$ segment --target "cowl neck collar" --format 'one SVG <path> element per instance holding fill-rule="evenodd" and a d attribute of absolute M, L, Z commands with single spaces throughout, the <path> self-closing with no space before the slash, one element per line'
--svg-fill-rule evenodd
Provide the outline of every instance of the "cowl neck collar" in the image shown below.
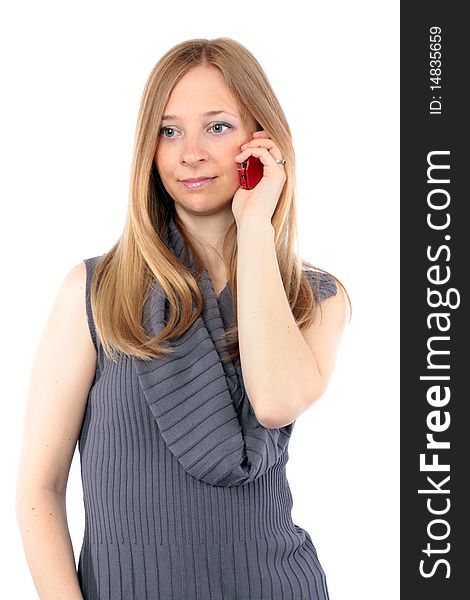
<path fill-rule="evenodd" d="M 174 349 L 174 354 L 145 361 L 132 357 L 142 391 L 166 445 L 188 474 L 210 485 L 227 487 L 246 484 L 262 476 L 279 461 L 288 444 L 294 423 L 280 429 L 266 429 L 259 424 L 251 405 L 244 384 L 240 364 L 227 359 L 229 352 L 223 348 L 225 329 L 234 324 L 233 307 L 229 282 L 217 298 L 208 273 L 204 268 L 198 281 L 204 302 L 203 311 L 189 329 L 180 336 L 164 344 Z M 168 314 L 168 301 L 160 284 L 153 282 L 144 307 L 143 324 L 148 335 L 155 336 L 163 332 Z M 166 243 L 175 255 L 194 274 L 194 259 L 189 248 L 186 254 L 184 239 L 172 217 L 167 226 Z M 192 315 L 197 311 L 194 304 Z"/>

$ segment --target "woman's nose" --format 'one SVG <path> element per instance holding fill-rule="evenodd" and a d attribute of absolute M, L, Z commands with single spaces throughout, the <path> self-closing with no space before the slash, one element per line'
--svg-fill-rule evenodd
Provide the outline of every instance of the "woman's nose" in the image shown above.
<path fill-rule="evenodd" d="M 188 139 L 182 144 L 180 158 L 181 163 L 190 166 L 206 160 L 208 159 L 208 153 L 206 149 L 199 138 L 195 137 Z"/>

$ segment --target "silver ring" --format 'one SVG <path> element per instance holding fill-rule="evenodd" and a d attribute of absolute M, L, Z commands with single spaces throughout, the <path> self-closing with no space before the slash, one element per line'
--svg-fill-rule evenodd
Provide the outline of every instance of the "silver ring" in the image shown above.
<path fill-rule="evenodd" d="M 286 160 L 284 159 L 276 159 L 276 163 L 279 164 L 286 164 Z"/>

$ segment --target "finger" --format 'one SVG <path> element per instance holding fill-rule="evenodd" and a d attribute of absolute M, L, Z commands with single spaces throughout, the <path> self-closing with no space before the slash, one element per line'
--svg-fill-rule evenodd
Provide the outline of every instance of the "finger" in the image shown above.
<path fill-rule="evenodd" d="M 270 152 L 267 148 L 261 147 L 250 147 L 245 150 L 236 156 L 235 157 L 236 162 L 242 162 L 252 155 L 258 157 L 262 161 L 265 166 L 275 167 L 277 168 L 284 165 L 276 163 L 276 159 L 281 159 L 280 153 L 278 149 L 277 150 L 278 157 L 274 152 Z"/>
<path fill-rule="evenodd" d="M 281 159 L 283 158 L 279 149 L 271 140 L 267 140 L 263 139 L 264 140 L 258 140 L 255 142 L 250 142 L 241 146 L 242 153 L 256 148 L 264 148 L 268 150 L 275 159 Z"/>
<path fill-rule="evenodd" d="M 261 139 L 254 140 L 247 142 L 240 146 L 242 150 L 246 149 L 248 147 L 265 147 L 269 149 L 273 148 L 276 146 L 275 144 L 271 139 L 267 138 L 259 138 Z"/>
<path fill-rule="evenodd" d="M 272 152 L 273 155 L 277 158 L 282 158 L 280 150 L 277 146 L 272 140 L 267 138 L 255 140 L 246 143 L 240 146 L 241 151 L 251 148 L 262 147 L 267 149 Z"/>
<path fill-rule="evenodd" d="M 270 137 L 270 133 L 265 130 L 259 130 L 261 131 L 257 131 L 253 132 L 253 136 L 257 137 L 261 137 L 266 136 Z"/>

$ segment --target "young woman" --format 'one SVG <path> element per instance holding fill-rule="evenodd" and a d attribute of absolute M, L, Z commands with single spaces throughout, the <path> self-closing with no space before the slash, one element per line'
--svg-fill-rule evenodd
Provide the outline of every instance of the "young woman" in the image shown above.
<path fill-rule="evenodd" d="M 144 91 L 137 124 L 128 214 L 122 236 L 106 254 L 84 260 L 66 275 L 46 326 L 32 370 L 26 414 L 23 448 L 18 475 L 17 512 L 27 558 L 40 597 L 95 600 L 231 600 L 327 600 L 326 578 L 309 533 L 291 521 L 292 498 L 286 474 L 289 441 L 296 419 L 320 397 L 328 385 L 348 312 L 347 294 L 338 279 L 300 259 L 293 249 L 296 230 L 294 154 L 288 122 L 261 66 L 244 46 L 228 38 L 186 40 L 168 51 L 153 68 Z M 65 514 L 66 483 L 77 440 L 80 454 L 85 514 L 84 537 L 77 570 Z M 250 190 L 239 186 L 238 164 L 252 156 L 262 162 L 262 179 Z"/>

